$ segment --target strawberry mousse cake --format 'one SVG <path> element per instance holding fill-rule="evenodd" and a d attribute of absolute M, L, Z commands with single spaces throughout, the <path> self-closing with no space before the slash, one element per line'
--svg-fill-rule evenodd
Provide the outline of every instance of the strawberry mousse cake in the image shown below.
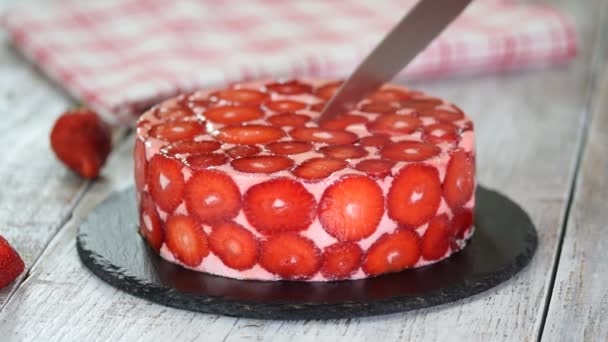
<path fill-rule="evenodd" d="M 166 260 L 196 271 L 238 279 L 320 281 L 359 279 L 424 266 L 446 258 L 463 248 L 473 233 L 473 213 L 475 201 L 475 149 L 473 123 L 456 105 L 399 85 L 388 84 L 361 101 L 350 111 L 319 124 L 317 119 L 322 108 L 340 86 L 340 81 L 308 80 L 260 81 L 235 84 L 223 89 L 203 90 L 178 96 L 163 102 L 144 113 L 138 121 L 134 154 L 140 233 L 150 246 Z"/>

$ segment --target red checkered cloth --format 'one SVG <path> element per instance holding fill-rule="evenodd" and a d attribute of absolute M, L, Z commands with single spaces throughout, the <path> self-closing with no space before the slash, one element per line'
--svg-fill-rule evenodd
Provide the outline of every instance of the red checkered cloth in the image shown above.
<path fill-rule="evenodd" d="M 413 4 L 414 0 L 317 0 L 297 1 L 275 0 L 118 0 L 96 1 L 62 0 L 32 7 L 15 8 L 5 13 L 4 24 L 17 47 L 40 68 L 77 98 L 101 113 L 130 125 L 141 111 L 155 102 L 179 92 L 256 78 L 310 76 L 345 77 Z M 488 72 L 569 61 L 576 53 L 576 39 L 570 22 L 559 12 L 542 5 L 521 4 L 510 1 L 476 0 L 458 20 L 407 67 L 404 74 L 410 78 L 439 77 L 456 74 Z"/>

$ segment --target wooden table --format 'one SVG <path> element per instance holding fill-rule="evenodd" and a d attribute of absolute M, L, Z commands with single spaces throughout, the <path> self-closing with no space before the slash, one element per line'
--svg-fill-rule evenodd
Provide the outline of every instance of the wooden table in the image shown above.
<path fill-rule="evenodd" d="M 528 211 L 539 230 L 540 244 L 536 255 L 529 266 L 511 280 L 482 294 L 448 305 L 406 313 L 359 319 L 293 322 L 252 320 L 200 314 L 157 305 L 119 291 L 98 279 L 82 266 L 76 253 L 75 238 L 78 226 L 87 213 L 112 192 L 132 184 L 132 134 L 122 132 L 116 135 L 116 147 L 101 179 L 95 182 L 85 182 L 69 172 L 56 161 L 49 148 L 48 136 L 52 123 L 58 114 L 74 104 L 61 91 L 36 71 L 11 48 L 4 33 L 0 33 L 0 180 L 0 233 L 12 241 L 26 262 L 28 271 L 16 282 L 0 291 L 0 341 L 47 340 L 97 341 L 168 340 L 290 340 L 407 341 L 411 340 L 440 341 L 532 341 L 608 341 L 608 126 L 608 73 L 606 66 L 608 47 L 608 2 L 600 0 L 553 0 L 553 4 L 568 13 L 576 23 L 580 52 L 575 62 L 563 67 L 417 84 L 413 85 L 453 101 L 474 117 L 478 136 L 478 170 L 481 183 L 507 194 Z"/>

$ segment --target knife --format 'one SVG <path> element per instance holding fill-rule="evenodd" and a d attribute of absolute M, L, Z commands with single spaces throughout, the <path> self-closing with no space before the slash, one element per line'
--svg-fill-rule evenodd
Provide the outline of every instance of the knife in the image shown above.
<path fill-rule="evenodd" d="M 353 108 L 356 103 L 367 95 L 376 90 L 383 84 L 389 81 L 398 73 L 463 11 L 472 0 L 421 0 L 415 6 L 388 34 L 365 59 L 342 85 L 324 108 L 318 121 L 323 122 Z"/>

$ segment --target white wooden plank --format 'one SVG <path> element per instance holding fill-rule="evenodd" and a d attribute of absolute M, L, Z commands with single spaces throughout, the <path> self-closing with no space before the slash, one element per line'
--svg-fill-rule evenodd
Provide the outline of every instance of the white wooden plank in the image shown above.
<path fill-rule="evenodd" d="M 582 164 L 571 211 L 568 221 L 553 293 L 543 335 L 543 341 L 608 341 L 608 293 L 605 288 L 608 281 L 608 212 L 608 120 L 608 69 L 604 71 L 603 84 L 597 91 L 598 104 L 594 111 L 594 115 L 590 124 L 590 132 L 586 149 L 583 155 Z M 604 35 L 604 41 L 608 36 Z"/>
<path fill-rule="evenodd" d="M 72 220 L 57 237 L 0 315 L 0 336 L 6 336 L 8 340 L 161 340 L 237 340 L 253 338 L 259 340 L 334 340 L 338 338 L 357 341 L 376 340 L 398 341 L 407 340 L 533 340 L 538 336 L 548 292 L 562 220 L 581 136 L 582 118 L 581 114 L 593 70 L 590 62 L 592 37 L 596 28 L 593 3 L 561 1 L 576 17 L 581 39 L 581 55 L 576 63 L 564 69 L 505 76 L 420 85 L 425 89 L 450 99 L 459 104 L 475 118 L 479 139 L 479 172 L 482 183 L 501 190 L 514 198 L 528 210 L 539 229 L 541 243 L 538 253 L 529 267 L 509 282 L 487 293 L 450 305 L 410 313 L 351 320 L 291 322 L 249 320 L 197 314 L 156 305 L 120 292 L 92 276 L 78 261 L 74 245 L 76 226 L 95 204 L 112 191 L 130 183 L 131 164 L 130 145 L 123 146 L 113 158 L 105 181 L 98 183 L 83 199 Z"/>
<path fill-rule="evenodd" d="M 3 31 L 0 35 L 0 109 L 0 145 L 2 149 L 0 153 L 0 177 L 2 181 L 0 191 L 0 234 L 6 237 L 19 252 L 28 267 L 35 261 L 47 244 L 69 215 L 79 194 L 85 189 L 86 183 L 65 170 L 56 160 L 50 149 L 48 137 L 54 119 L 70 105 L 69 101 L 17 55 L 9 45 Z M 7 287 L 0 289 L 0 309 L 20 281 L 19 279 Z"/>

